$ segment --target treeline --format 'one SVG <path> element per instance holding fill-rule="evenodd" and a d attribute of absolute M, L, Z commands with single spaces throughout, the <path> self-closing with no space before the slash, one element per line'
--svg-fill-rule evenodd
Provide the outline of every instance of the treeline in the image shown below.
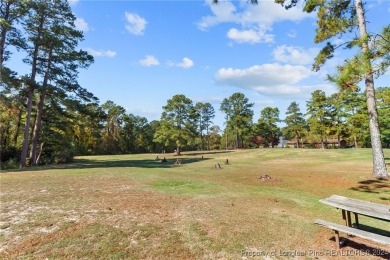
<path fill-rule="evenodd" d="M 93 57 L 76 46 L 83 40 L 83 33 L 75 29 L 75 18 L 67 1 L 32 0 L 24 1 L 5 0 L 0 2 L 0 73 L 0 120 L 1 168 L 7 168 L 43 164 L 71 162 L 74 155 L 162 152 L 174 152 L 180 154 L 181 150 L 197 150 L 250 148 L 262 146 L 274 147 L 282 136 L 286 139 L 294 139 L 297 143 L 297 147 L 302 147 L 302 142 L 321 141 L 326 148 L 326 140 L 335 138 L 347 140 L 354 147 L 370 147 L 370 139 L 367 110 L 364 93 L 358 90 L 354 91 L 350 89 L 327 97 L 323 91 L 315 91 L 306 105 L 307 111 L 301 112 L 296 102 L 291 103 L 285 116 L 281 119 L 278 108 L 267 107 L 262 110 L 259 119 L 254 123 L 253 104 L 241 93 L 236 93 L 222 101 L 218 110 L 223 112 L 225 119 L 223 130 L 212 122 L 215 116 L 214 107 L 209 103 L 195 103 L 183 95 L 176 95 L 166 102 L 160 120 L 149 122 L 146 118 L 126 113 L 125 109 L 111 101 L 100 104 L 98 98 L 79 85 L 77 80 L 80 69 L 85 69 L 93 63 Z M 390 146 L 390 88 L 378 88 L 376 97 L 383 144 L 386 148 Z M 23 61 L 30 70 L 24 75 L 6 64 L 15 51 L 24 56 Z M 283 121 L 287 127 L 282 128 L 278 127 Z"/>
<path fill-rule="evenodd" d="M 311 99 L 306 102 L 306 111 L 302 112 L 297 102 L 292 102 L 288 108 L 285 115 L 281 118 L 278 107 L 266 107 L 260 111 L 260 116 L 254 124 L 253 104 L 241 93 L 235 93 L 221 103 L 219 109 L 224 113 L 226 122 L 223 130 L 212 122 L 215 115 L 214 107 L 209 103 L 195 103 L 184 95 L 176 95 L 167 101 L 160 119 L 149 122 L 143 117 L 126 113 L 125 109 L 110 100 L 101 105 L 96 102 L 81 102 L 69 99 L 61 100 L 50 98 L 45 102 L 38 146 L 39 154 L 37 164 L 61 163 L 70 162 L 74 155 L 80 155 L 163 152 L 180 154 L 181 150 L 203 150 L 272 147 L 277 146 L 281 137 L 296 141 L 296 147 L 304 147 L 303 143 L 321 142 L 324 149 L 328 139 L 346 140 L 351 147 L 370 147 L 370 138 L 364 93 L 357 91 L 346 91 L 328 96 L 323 91 L 317 90 L 312 93 Z M 2 95 L 1 110 L 2 122 L 1 127 L 2 167 L 18 167 L 23 137 L 22 127 L 26 116 L 26 105 L 14 96 Z M 390 147 L 390 88 L 377 88 L 377 100 L 383 146 Z M 35 123 L 38 115 L 36 111 L 32 116 Z M 281 128 L 277 125 L 282 122 L 286 125 Z M 34 100 L 36 107 L 40 101 Z"/>
<path fill-rule="evenodd" d="M 328 140 L 338 140 L 340 147 L 340 141 L 344 139 L 349 147 L 371 147 L 371 143 L 365 93 L 357 89 L 349 89 L 327 96 L 324 91 L 317 90 L 312 93 L 310 98 L 306 103 L 306 111 L 301 111 L 298 102 L 292 102 L 283 116 L 277 107 L 265 107 L 260 113 L 257 123 L 253 123 L 253 103 L 249 103 L 247 98 L 242 93 L 236 93 L 222 102 L 220 109 L 225 115 L 226 125 L 222 140 L 222 147 L 228 148 L 274 147 L 279 144 L 281 138 L 293 141 L 296 147 L 315 147 L 315 144 L 320 143 L 322 148 L 327 148 Z M 376 94 L 379 123 L 381 130 L 381 139 L 383 147 L 390 148 L 390 87 L 377 88 Z M 280 123 L 284 123 L 285 127 L 279 127 Z"/>

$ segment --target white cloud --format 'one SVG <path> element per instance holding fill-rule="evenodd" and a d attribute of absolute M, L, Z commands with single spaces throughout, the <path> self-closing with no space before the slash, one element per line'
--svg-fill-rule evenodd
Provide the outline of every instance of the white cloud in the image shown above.
<path fill-rule="evenodd" d="M 186 68 L 186 69 L 191 67 L 194 66 L 194 62 L 190 59 L 186 57 L 184 57 L 182 61 L 183 62 L 178 63 L 170 62 L 168 62 L 168 66 L 175 66 L 179 67 Z"/>
<path fill-rule="evenodd" d="M 208 16 L 202 17 L 199 23 L 198 24 L 198 28 L 202 30 L 206 30 L 209 27 L 225 22 L 234 22 L 239 23 L 239 19 L 240 19 L 239 15 L 236 14 L 236 7 L 231 2 L 225 1 L 221 2 L 217 4 L 212 4 L 209 0 L 208 4 L 213 14 L 212 16 Z"/>
<path fill-rule="evenodd" d="M 160 64 L 158 60 L 154 56 L 150 55 L 146 55 L 145 58 L 146 59 L 139 60 L 139 64 L 143 66 L 149 66 L 147 67 L 154 66 L 158 66 Z"/>
<path fill-rule="evenodd" d="M 265 28 L 260 28 L 256 30 L 253 29 L 249 30 L 239 30 L 235 28 L 232 28 L 228 31 L 227 36 L 228 38 L 238 42 L 241 43 L 245 43 L 245 42 L 253 44 L 263 42 L 268 43 L 273 42 L 274 36 L 274 35 L 266 33 L 267 29 Z"/>
<path fill-rule="evenodd" d="M 89 27 L 88 23 L 86 23 L 84 19 L 80 18 L 76 18 L 75 23 L 76 30 L 77 29 L 81 31 L 85 32 L 89 31 Z"/>
<path fill-rule="evenodd" d="M 282 65 L 275 63 L 271 64 L 255 65 L 246 69 L 223 68 L 218 71 L 216 75 L 216 80 L 221 83 L 229 85 L 238 86 L 246 88 L 252 88 L 259 85 L 259 84 L 268 86 L 299 82 L 301 80 L 311 75 L 312 73 L 309 69 L 303 66 Z"/>
<path fill-rule="evenodd" d="M 268 96 L 281 98 L 286 97 L 305 98 L 310 97 L 310 93 L 317 89 L 329 90 L 329 91 L 334 89 L 334 87 L 330 85 L 312 85 L 308 86 L 304 85 L 298 85 L 299 82 L 316 74 L 309 69 L 300 65 L 282 65 L 276 63 L 272 64 L 257 65 L 244 69 L 222 68 L 215 74 L 215 79 L 218 84 L 227 85 L 235 87 L 257 91 L 259 94 Z"/>
<path fill-rule="evenodd" d="M 281 98 L 285 97 L 286 98 L 300 98 L 305 99 L 310 98 L 312 92 L 316 90 L 322 90 L 328 93 L 334 93 L 335 87 L 329 84 L 321 84 L 306 86 L 308 85 L 301 85 L 297 86 L 293 85 L 284 84 L 282 85 L 278 85 L 270 87 L 262 86 L 256 87 L 256 91 L 263 95 Z"/>
<path fill-rule="evenodd" d="M 198 29 L 204 30 L 215 25 L 228 22 L 240 24 L 244 26 L 250 26 L 254 24 L 267 25 L 269 26 L 276 22 L 285 20 L 297 22 L 309 17 L 314 17 L 315 14 L 308 14 L 302 11 L 298 6 L 287 10 L 279 4 L 274 3 L 274 1 L 259 1 L 258 5 L 253 5 L 244 1 L 240 6 L 242 10 L 238 11 L 236 6 L 231 2 L 227 1 L 217 4 L 207 3 L 210 7 L 212 15 L 202 17 L 198 24 Z"/>
<path fill-rule="evenodd" d="M 144 33 L 144 31 L 148 22 L 143 18 L 138 15 L 139 14 L 125 12 L 125 16 L 127 21 L 127 23 L 125 26 L 125 27 L 129 33 L 136 35 L 143 35 Z"/>
<path fill-rule="evenodd" d="M 85 49 L 92 55 L 95 57 L 107 57 L 112 58 L 116 56 L 116 52 L 114 51 L 108 50 L 104 51 L 106 50 L 96 50 L 89 48 Z"/>
<path fill-rule="evenodd" d="M 306 49 L 299 47 L 293 46 L 281 45 L 274 49 L 273 52 L 274 59 L 277 61 L 287 63 L 298 65 L 304 65 L 313 64 L 316 56 L 319 52 L 319 48 L 310 48 L 306 50 Z"/>
<path fill-rule="evenodd" d="M 68 0 L 70 5 L 76 5 L 79 1 L 80 0 Z"/>
<path fill-rule="evenodd" d="M 194 62 L 190 59 L 186 57 L 184 57 L 182 62 L 176 65 L 183 68 L 189 68 L 193 66 L 194 64 Z"/>

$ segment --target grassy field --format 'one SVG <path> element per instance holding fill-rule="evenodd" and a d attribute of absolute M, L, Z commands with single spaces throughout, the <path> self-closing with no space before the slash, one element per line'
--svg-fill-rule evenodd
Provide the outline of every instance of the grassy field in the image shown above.
<path fill-rule="evenodd" d="M 172 165 L 178 159 L 171 154 L 157 155 L 161 158 L 167 156 L 168 164 L 155 160 L 156 154 L 78 157 L 74 164 L 34 168 L 22 171 L 3 171 L 0 175 L 1 208 L 0 217 L 0 258 L 11 259 L 19 258 L 54 259 L 62 258 L 111 259 L 253 259 L 252 254 L 258 255 L 254 259 L 271 259 L 275 258 L 286 259 L 298 254 L 298 259 L 327 259 L 335 247 L 332 231 L 314 224 L 316 218 L 342 223 L 341 213 L 335 209 L 320 203 L 319 199 L 337 194 L 384 204 L 390 204 L 390 182 L 370 178 L 372 164 L 371 151 L 367 149 L 322 150 L 296 149 L 257 149 L 252 150 L 193 153 L 185 153 L 180 158 L 184 164 L 176 166 Z M 342 259 L 356 259 L 356 250 L 370 250 L 375 253 L 383 253 L 377 245 L 356 238 L 340 251 L 349 256 L 335 257 Z M 390 227 L 380 222 L 362 218 L 360 223 L 390 231 Z M 386 258 L 390 255 L 380 256 L 366 255 L 364 259 Z M 385 156 L 390 169 L 390 151 L 386 150 Z M 272 179 L 262 180 L 258 177 L 268 174 Z M 215 163 L 220 163 L 223 169 L 214 169 Z M 223 163 L 229 158 L 229 166 Z"/>

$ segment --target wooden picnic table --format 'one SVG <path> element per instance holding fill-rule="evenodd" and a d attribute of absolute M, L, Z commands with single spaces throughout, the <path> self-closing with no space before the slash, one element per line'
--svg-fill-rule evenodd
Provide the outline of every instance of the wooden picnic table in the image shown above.
<path fill-rule="evenodd" d="M 358 229 L 359 225 L 358 215 L 362 215 L 373 218 L 390 222 L 390 205 L 379 204 L 360 200 L 354 199 L 349 198 L 337 195 L 333 195 L 330 197 L 319 201 L 323 203 L 337 208 L 342 210 L 342 216 L 346 223 L 346 226 L 352 227 L 351 217 L 351 213 L 353 213 L 355 217 L 355 223 Z"/>
<path fill-rule="evenodd" d="M 359 222 L 358 215 L 361 215 L 380 220 L 390 222 L 390 205 L 379 204 L 345 197 L 337 195 L 333 195 L 328 198 L 319 200 L 323 203 L 337 208 L 342 210 L 342 216 L 345 221 L 345 226 L 330 222 L 319 219 L 315 220 L 315 223 L 325 226 L 334 230 L 336 237 L 335 237 L 337 248 L 340 248 L 339 230 L 348 234 L 357 236 L 390 246 L 390 236 L 382 235 L 369 231 L 359 230 Z M 355 218 L 355 225 L 352 224 L 351 218 L 351 214 L 354 214 Z M 386 231 L 390 231 L 390 224 L 386 224 Z"/>

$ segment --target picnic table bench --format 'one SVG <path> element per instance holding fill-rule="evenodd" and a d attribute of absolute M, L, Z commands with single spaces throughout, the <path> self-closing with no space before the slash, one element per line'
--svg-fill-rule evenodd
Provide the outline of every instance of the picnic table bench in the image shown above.
<path fill-rule="evenodd" d="M 335 233 L 335 238 L 338 250 L 340 247 L 340 243 L 339 232 L 340 232 L 359 237 L 379 243 L 390 246 L 390 237 L 372 232 L 359 229 L 359 220 L 358 216 L 361 215 L 390 223 L 390 206 L 381 204 L 358 200 L 336 195 L 330 197 L 319 201 L 325 204 L 329 205 L 341 210 L 343 220 L 345 221 L 345 225 L 342 225 L 319 219 L 315 220 L 315 223 L 332 229 Z M 355 224 L 352 224 L 351 218 L 351 214 L 354 214 L 355 220 Z M 390 230 L 390 224 L 385 223 L 389 232 Z"/>

